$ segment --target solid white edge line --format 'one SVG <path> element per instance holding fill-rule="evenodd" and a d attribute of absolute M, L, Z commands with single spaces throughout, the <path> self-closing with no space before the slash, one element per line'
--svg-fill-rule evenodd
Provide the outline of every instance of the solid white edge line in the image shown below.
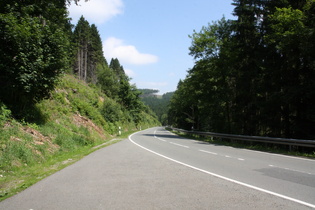
<path fill-rule="evenodd" d="M 216 174 L 202 169 L 198 168 L 182 162 L 176 160 L 156 152 L 145 147 L 133 141 L 131 137 L 140 132 L 136 132 L 136 133 L 131 134 L 128 138 L 132 143 L 138 146 L 143 149 L 148 151 L 159 156 L 185 166 L 199 171 L 228 181 L 253 189 L 269 194 L 288 200 L 307 206 L 313 208 L 315 208 L 315 205 L 296 199 L 277 193 L 267 190 L 248 184 L 235 180 Z"/>

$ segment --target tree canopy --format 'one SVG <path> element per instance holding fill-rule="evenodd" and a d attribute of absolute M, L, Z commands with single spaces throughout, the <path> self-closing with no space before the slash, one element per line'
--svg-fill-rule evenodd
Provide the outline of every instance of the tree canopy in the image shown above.
<path fill-rule="evenodd" d="M 200 130 L 251 135 L 262 135 L 292 138 L 314 138 L 315 114 L 314 102 L 315 94 L 314 28 L 314 12 L 315 4 L 314 0 L 292 1 L 282 1 L 234 0 L 234 14 L 237 20 L 227 20 L 223 18 L 202 28 L 200 32 L 195 31 L 190 37 L 192 41 L 189 54 L 195 58 L 195 66 L 188 71 L 186 79 L 179 82 L 178 87 L 171 101 L 169 115 L 174 126 L 189 129 L 193 127 Z"/>
<path fill-rule="evenodd" d="M 34 108 L 37 102 L 50 97 L 50 93 L 54 88 L 62 74 L 69 73 L 76 75 L 81 80 L 99 89 L 113 101 L 105 101 L 102 111 L 104 117 L 112 123 L 116 120 L 125 120 L 132 121 L 137 125 L 149 114 L 154 115 L 143 103 L 139 97 L 140 93 L 134 85 L 130 84 L 130 78 L 126 75 L 122 65 L 117 58 L 112 58 L 109 66 L 103 54 L 102 43 L 96 24 L 91 24 L 82 16 L 75 26 L 71 25 L 68 16 L 67 6 L 71 3 L 77 4 L 80 0 L 47 1 L 43 0 L 39 1 L 24 0 L 20 1 L 15 0 L 11 1 L 5 0 L 0 2 L 0 51 L 1 55 L 0 60 L 0 104 L 4 103 L 12 110 L 14 116 L 24 118 L 30 110 Z"/>
<path fill-rule="evenodd" d="M 70 30 L 69 22 L 67 17 L 66 2 L 58 1 L 42 1 L 38 2 L 30 1 L 1 1 L 0 6 L 0 43 L 1 47 L 0 70 L 1 68 L 0 81 L 1 85 L 0 90 L 0 100 L 4 102 L 16 112 L 40 100 L 49 96 L 49 91 L 52 90 L 58 78 L 69 66 L 69 28 Z"/>

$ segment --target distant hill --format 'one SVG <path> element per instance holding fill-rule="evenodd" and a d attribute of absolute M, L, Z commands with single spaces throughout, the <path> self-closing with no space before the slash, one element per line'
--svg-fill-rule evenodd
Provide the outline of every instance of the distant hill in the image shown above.
<path fill-rule="evenodd" d="M 156 96 L 159 91 L 160 90 L 150 89 L 137 89 L 141 92 L 143 93 L 140 95 L 141 98 L 148 97 Z"/>
<path fill-rule="evenodd" d="M 160 92 L 159 91 L 150 89 L 139 89 L 143 94 L 140 96 L 142 101 L 151 108 L 151 109 L 157 116 L 159 120 L 163 125 L 167 125 L 168 123 L 168 106 L 170 102 L 171 98 L 174 93 L 175 92 L 169 92 L 162 95 L 157 95 L 156 93 Z"/>

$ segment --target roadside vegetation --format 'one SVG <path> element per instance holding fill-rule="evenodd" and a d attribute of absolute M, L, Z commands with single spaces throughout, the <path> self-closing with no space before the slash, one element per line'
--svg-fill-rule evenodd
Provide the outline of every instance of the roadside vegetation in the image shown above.
<path fill-rule="evenodd" d="M 162 125 L 168 125 L 168 111 L 171 98 L 173 96 L 174 92 L 168 92 L 162 95 L 157 95 L 158 91 L 157 90 L 149 89 L 139 89 L 139 90 L 142 94 L 141 93 L 140 97 L 144 104 L 145 104 L 155 113 Z"/>
<path fill-rule="evenodd" d="M 130 84 L 130 78 L 126 75 L 123 67 L 117 58 L 111 58 L 109 64 L 103 54 L 102 42 L 96 26 L 89 23 L 82 16 L 75 26 L 71 25 L 68 16 L 67 5 L 71 3 L 77 4 L 80 0 L 48 1 L 33 1 L 5 0 L 0 2 L 0 67 L 1 71 L 0 80 L 0 201 L 24 189 L 47 176 L 76 161 L 98 148 L 111 144 L 124 138 L 129 134 L 137 130 L 155 126 L 160 124 L 156 116 L 139 98 L 140 93 L 134 84 Z"/>
<path fill-rule="evenodd" d="M 168 116 L 170 124 L 177 128 L 188 129 L 194 128 L 201 131 L 246 135 L 263 136 L 314 140 L 315 136 L 315 73 L 315 65 L 314 61 L 315 49 L 315 21 L 314 17 L 315 5 L 314 0 L 287 0 L 283 1 L 275 0 L 264 1 L 250 0 L 234 0 L 232 4 L 234 8 L 233 14 L 236 19 L 222 19 L 211 23 L 192 33 L 191 38 L 190 54 L 195 60 L 195 64 L 188 72 L 186 78 L 178 83 L 178 87 L 171 100 Z"/>
<path fill-rule="evenodd" d="M 77 79 L 71 75 L 64 75 L 58 84 L 52 92 L 50 98 L 43 100 L 35 105 L 34 110 L 29 110 L 28 117 L 33 120 L 19 120 L 14 118 L 10 110 L 3 104 L 1 104 L 0 111 L 0 200 L 2 200 L 24 189 L 51 174 L 73 163 L 96 149 L 112 144 L 124 138 L 141 127 L 143 129 L 154 126 L 159 125 L 157 119 L 144 111 L 140 113 L 141 117 L 140 121 L 136 123 L 132 120 L 130 113 L 114 100 L 102 93 L 100 89 L 90 86 L 83 81 Z M 121 118 L 114 121 L 106 120 L 112 116 L 110 114 L 106 115 L 108 109 L 121 111 Z"/>

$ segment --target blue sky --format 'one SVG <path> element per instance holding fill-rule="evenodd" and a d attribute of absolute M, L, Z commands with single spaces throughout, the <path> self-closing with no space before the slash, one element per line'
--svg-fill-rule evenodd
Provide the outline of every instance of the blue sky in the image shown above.
<path fill-rule="evenodd" d="M 131 83 L 135 83 L 138 88 L 146 88 L 159 90 L 161 95 L 167 92 L 175 91 L 179 80 L 185 78 L 188 70 L 193 67 L 194 61 L 192 57 L 188 55 L 191 39 L 187 36 L 192 34 L 195 29 L 198 33 L 202 27 L 213 21 L 217 21 L 224 16 L 228 19 L 233 19 L 232 13 L 234 8 L 231 4 L 233 0 L 160 0 L 156 1 L 144 0 L 91 0 L 87 2 L 80 0 L 80 6 L 71 5 L 69 9 L 69 14 L 72 19 L 72 23 L 75 25 L 82 14 L 90 24 L 94 24 L 98 27 L 103 44 L 104 55 L 108 62 L 113 58 L 118 58 L 126 73 L 132 78 Z"/>

